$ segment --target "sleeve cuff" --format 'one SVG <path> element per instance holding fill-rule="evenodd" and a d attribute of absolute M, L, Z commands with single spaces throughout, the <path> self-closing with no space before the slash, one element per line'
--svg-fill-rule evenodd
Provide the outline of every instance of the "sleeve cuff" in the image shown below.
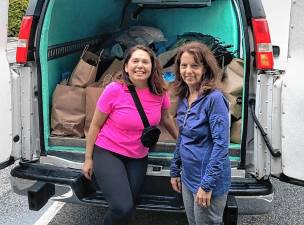
<path fill-rule="evenodd" d="M 209 192 L 213 190 L 207 185 L 202 184 L 200 185 L 202 189 L 206 192 Z"/>
<path fill-rule="evenodd" d="M 180 177 L 180 171 L 171 171 L 170 173 L 170 177 Z"/>

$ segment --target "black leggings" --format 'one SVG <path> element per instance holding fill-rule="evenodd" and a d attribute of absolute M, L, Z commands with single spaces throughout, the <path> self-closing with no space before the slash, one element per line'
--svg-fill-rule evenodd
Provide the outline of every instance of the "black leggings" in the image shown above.
<path fill-rule="evenodd" d="M 94 147 L 93 160 L 93 166 L 94 176 L 103 193 L 105 198 L 109 204 L 109 208 L 104 217 L 103 225 L 124 225 L 129 223 L 133 214 L 135 199 L 140 190 L 143 183 L 147 167 L 147 157 L 140 159 L 136 159 L 125 157 L 101 148 L 95 145 Z"/>

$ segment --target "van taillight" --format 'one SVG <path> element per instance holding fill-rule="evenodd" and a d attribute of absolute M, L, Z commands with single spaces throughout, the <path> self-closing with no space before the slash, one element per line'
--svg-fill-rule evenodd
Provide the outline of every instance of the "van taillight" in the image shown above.
<path fill-rule="evenodd" d="M 256 19 L 252 19 L 252 20 L 254 39 L 255 44 L 256 64 L 256 68 L 259 69 L 263 70 L 268 69 L 273 69 L 274 65 L 273 52 L 268 24 L 266 19 L 262 18 Z"/>
<path fill-rule="evenodd" d="M 31 32 L 31 28 L 33 23 L 33 16 L 24 16 L 22 20 L 20 28 L 18 41 L 16 53 L 16 62 L 22 64 L 27 62 L 27 58 L 29 45 L 29 40 Z"/>

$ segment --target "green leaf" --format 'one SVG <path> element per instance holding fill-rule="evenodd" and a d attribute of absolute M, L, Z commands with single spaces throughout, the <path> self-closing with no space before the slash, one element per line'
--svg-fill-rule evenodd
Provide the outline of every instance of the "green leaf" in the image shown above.
<path fill-rule="evenodd" d="M 8 35 L 11 36 L 18 36 L 18 34 L 22 18 L 24 15 L 28 5 L 29 0 L 9 0 L 9 4 L 8 21 Z"/>

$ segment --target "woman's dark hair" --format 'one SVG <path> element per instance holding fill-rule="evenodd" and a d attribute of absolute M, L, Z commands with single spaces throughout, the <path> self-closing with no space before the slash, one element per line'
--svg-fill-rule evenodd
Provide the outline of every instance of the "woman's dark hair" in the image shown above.
<path fill-rule="evenodd" d="M 160 64 L 154 53 L 150 48 L 143 45 L 136 45 L 128 50 L 124 60 L 122 71 L 116 78 L 116 80 L 121 81 L 127 84 L 127 85 L 131 85 L 132 84 L 129 78 L 129 76 L 127 72 L 126 73 L 124 68 L 129 61 L 133 53 L 137 50 L 142 50 L 146 52 L 147 52 L 150 57 L 152 65 L 151 74 L 149 78 L 148 79 L 148 85 L 149 89 L 153 94 L 158 95 L 163 95 L 166 90 L 167 90 L 167 86 L 163 78 L 162 73 L 162 69 Z"/>
<path fill-rule="evenodd" d="M 190 42 L 180 47 L 180 48 L 175 59 L 175 67 L 176 79 L 173 85 L 175 94 L 177 96 L 180 98 L 183 98 L 187 96 L 189 92 L 187 84 L 183 80 L 181 76 L 180 71 L 181 56 L 186 52 L 193 56 L 196 63 L 204 66 L 205 73 L 203 74 L 200 86 L 198 87 L 199 95 L 206 94 L 218 87 L 217 87 L 219 80 L 221 72 L 216 59 L 211 51 L 208 46 L 202 43 L 198 42 Z"/>

